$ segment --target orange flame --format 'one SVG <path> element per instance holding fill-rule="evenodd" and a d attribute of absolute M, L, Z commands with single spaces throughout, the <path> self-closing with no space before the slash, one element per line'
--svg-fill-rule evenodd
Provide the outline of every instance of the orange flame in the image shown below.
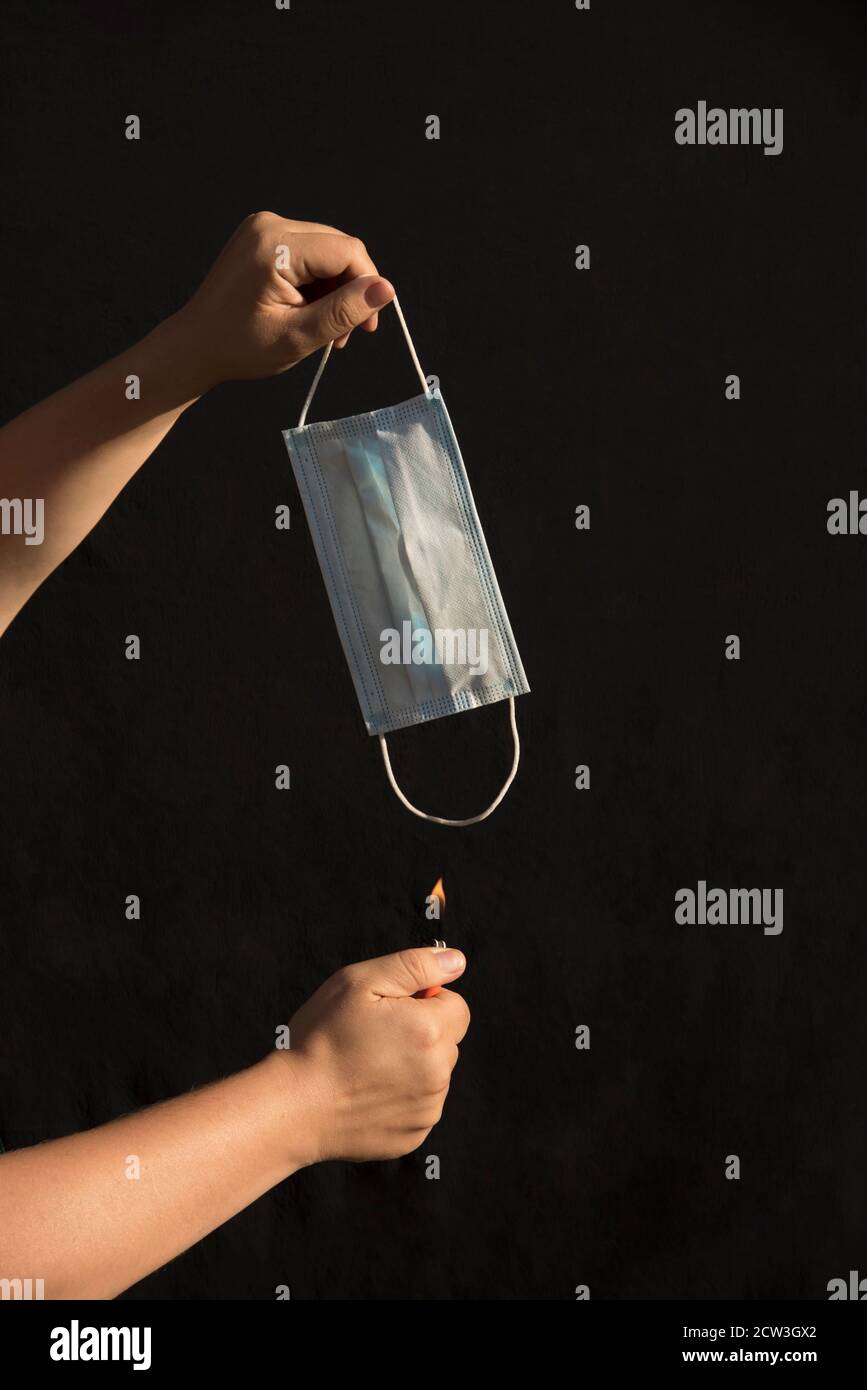
<path fill-rule="evenodd" d="M 440 913 L 444 913 L 446 905 L 446 897 L 442 877 L 439 877 L 429 896 L 438 899 L 440 904 Z"/>

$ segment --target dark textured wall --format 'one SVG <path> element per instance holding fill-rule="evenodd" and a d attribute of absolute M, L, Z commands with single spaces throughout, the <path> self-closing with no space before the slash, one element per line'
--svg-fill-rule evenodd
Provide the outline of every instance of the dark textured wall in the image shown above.
<path fill-rule="evenodd" d="M 128 1296 L 268 1299 L 284 1283 L 296 1298 L 568 1298 L 585 1282 L 594 1298 L 826 1297 L 826 1281 L 865 1261 L 865 1198 L 865 538 L 828 535 L 826 501 L 865 484 L 863 191 L 865 18 L 858 3 L 571 3 L 408 6 L 294 0 L 287 14 L 266 3 L 55 5 L 9 0 L 0 14 L 2 409 L 6 419 L 133 341 L 188 295 L 238 220 L 260 207 L 359 233 L 399 293 L 426 371 L 440 375 L 533 693 L 518 703 L 525 758 L 510 797 L 486 824 L 444 831 L 405 815 L 386 786 L 375 741 L 365 735 L 279 432 L 295 422 L 313 365 L 273 381 L 224 387 L 190 410 L 87 541 L 23 610 L 0 646 L 0 1134 L 8 1148 L 66 1134 L 251 1063 L 302 999 L 339 964 L 424 940 L 423 899 L 440 873 L 450 896 L 445 937 L 465 949 L 472 1022 L 443 1121 L 419 1153 L 397 1163 L 306 1170 Z M 470 814 L 486 802 L 509 761 L 506 713 L 502 705 L 395 735 L 391 750 L 408 795 L 448 815 Z M 316 411 L 334 417 L 406 399 L 418 387 L 389 312 L 377 337 L 355 342 L 325 376 Z M 784 153 L 675 145 L 674 111 L 698 103 L 785 108 Z M 675 924 L 674 892 L 703 878 L 711 885 L 784 888 L 785 930 Z M 292 504 L 292 531 L 274 530 L 274 507 Z M 291 765 L 292 792 L 274 790 L 274 767 Z M 126 634 L 142 636 L 142 661 L 124 660 Z M 141 923 L 123 917 L 128 893 L 142 895 Z M 142 117 L 141 142 L 123 138 L 128 113 Z M 576 764 L 591 765 L 590 791 L 573 789 Z M 573 529 L 577 504 L 591 505 L 590 532 Z M 441 1156 L 441 1181 L 425 1180 L 425 1154 Z M 591 270 L 573 268 L 576 244 L 591 245 Z M 590 1052 L 573 1047 L 576 1025 L 591 1025 Z M 741 1156 L 741 1181 L 724 1179 L 727 1154 Z M 742 399 L 724 399 L 727 374 L 741 376 Z M 741 661 L 723 658 L 731 633 L 742 637 Z M 424 139 L 429 113 L 443 122 L 440 142 Z"/>

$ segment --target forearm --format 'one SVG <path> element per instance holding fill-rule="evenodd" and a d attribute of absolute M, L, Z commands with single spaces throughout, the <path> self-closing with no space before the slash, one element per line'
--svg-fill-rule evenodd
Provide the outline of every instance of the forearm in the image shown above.
<path fill-rule="evenodd" d="M 44 520 L 42 543 L 28 545 L 24 535 L 11 533 L 7 525 L 0 536 L 0 633 L 45 578 L 78 546 L 182 413 L 211 384 L 197 375 L 196 359 L 182 314 L 170 317 L 130 349 L 30 409 L 0 429 L 0 499 L 42 501 Z"/>
<path fill-rule="evenodd" d="M 128 481 L 151 454 L 185 408 L 218 381 L 252 379 L 277 375 L 333 340 L 341 347 L 354 327 L 375 331 L 378 311 L 395 296 L 393 286 L 381 279 L 361 242 L 336 230 L 260 212 L 242 222 L 189 302 L 135 346 L 16 418 L 0 431 L 0 507 L 4 508 L 0 536 L 0 635 L 35 590 L 93 528 Z M 29 507 L 42 502 L 43 537 L 21 533 L 35 523 Z"/>
<path fill-rule="evenodd" d="M 45 1298 L 109 1299 L 181 1253 L 315 1157 L 316 1098 L 301 1067 L 293 1058 L 273 1055 L 260 1064 L 206 1088 L 124 1118 L 97 1129 L 0 1157 L 0 1279 L 43 1279 Z"/>

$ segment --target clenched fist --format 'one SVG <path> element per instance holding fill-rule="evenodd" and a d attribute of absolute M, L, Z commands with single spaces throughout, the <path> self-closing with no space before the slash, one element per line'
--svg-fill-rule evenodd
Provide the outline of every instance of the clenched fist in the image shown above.
<path fill-rule="evenodd" d="M 268 1064 L 284 1068 L 286 1083 L 307 1096 L 309 1162 L 337 1159 L 356 1161 L 399 1157 L 417 1148 L 440 1118 L 461 1042 L 469 1026 L 469 1009 L 460 995 L 446 988 L 430 999 L 413 997 L 422 989 L 455 980 L 465 969 L 465 959 L 459 951 L 418 948 L 352 965 L 331 976 L 293 1017 L 290 1024 L 291 1049 L 274 1053 Z"/>

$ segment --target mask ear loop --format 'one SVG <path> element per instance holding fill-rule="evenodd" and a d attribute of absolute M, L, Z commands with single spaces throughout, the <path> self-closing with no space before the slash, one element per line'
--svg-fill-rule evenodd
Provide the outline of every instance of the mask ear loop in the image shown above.
<path fill-rule="evenodd" d="M 323 373 L 332 351 L 333 341 L 328 343 L 324 350 L 300 414 L 297 427 L 301 428 L 305 426 L 309 409 L 311 405 Z M 401 308 L 396 296 L 391 302 L 395 309 L 414 365 L 425 395 L 430 396 L 431 392 L 422 369 Z"/>
<path fill-rule="evenodd" d="M 451 819 L 439 817 L 425 812 L 414 806 L 407 798 L 397 784 L 392 768 L 385 735 L 379 735 L 379 742 L 387 777 L 392 790 L 405 808 L 416 816 L 436 824 L 453 827 L 465 827 L 481 822 L 491 815 L 500 804 L 514 781 L 520 761 L 520 742 L 517 728 L 514 696 L 509 696 L 510 724 L 513 739 L 514 752 L 512 766 L 505 782 L 493 802 L 481 814 L 465 819 Z"/>
<path fill-rule="evenodd" d="M 392 768 L 385 735 L 379 735 L 379 742 L 388 781 L 394 793 L 403 806 L 415 816 L 439 825 L 461 828 L 478 823 L 488 818 L 500 804 L 514 781 L 520 761 L 520 742 L 517 727 L 514 696 L 509 696 L 510 720 L 514 751 L 512 765 L 506 780 L 496 798 L 481 814 L 465 819 L 448 819 L 429 814 L 412 805 L 397 784 Z M 333 347 L 333 340 L 325 347 L 298 420 L 298 428 L 305 427 L 308 413 Z M 430 397 L 431 392 L 424 374 L 397 297 L 392 302 L 396 312 L 414 365 L 425 395 Z"/>

